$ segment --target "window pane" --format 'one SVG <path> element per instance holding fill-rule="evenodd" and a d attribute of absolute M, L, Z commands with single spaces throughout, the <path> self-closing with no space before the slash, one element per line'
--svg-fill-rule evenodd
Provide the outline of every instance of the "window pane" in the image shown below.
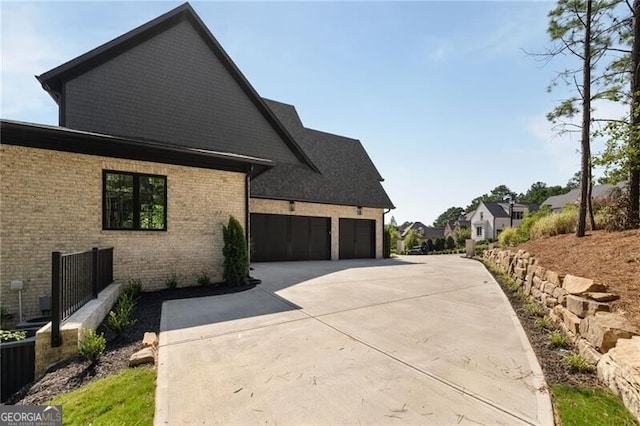
<path fill-rule="evenodd" d="M 106 229 L 133 229 L 133 176 L 124 174 L 108 173 L 105 175 L 106 183 L 106 192 L 105 219 Z"/>
<path fill-rule="evenodd" d="M 163 177 L 139 176 L 140 192 L 139 196 L 140 202 L 140 229 L 151 229 L 160 230 L 165 229 L 165 208 L 166 204 L 165 195 L 165 191 L 166 179 Z"/>

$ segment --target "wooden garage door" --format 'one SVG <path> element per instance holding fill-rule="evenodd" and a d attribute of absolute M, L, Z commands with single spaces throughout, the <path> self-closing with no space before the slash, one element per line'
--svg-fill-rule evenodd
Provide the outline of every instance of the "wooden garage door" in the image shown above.
<path fill-rule="evenodd" d="M 257 262 L 264 261 L 315 260 L 330 260 L 330 219 L 321 217 L 296 216 L 286 215 L 260 214 L 253 213 L 251 217 L 251 239 L 253 247 L 252 260 Z"/>
<path fill-rule="evenodd" d="M 375 220 L 353 219 L 341 219 L 339 221 L 339 247 L 340 251 L 339 255 L 340 259 L 369 258 L 375 258 Z"/>

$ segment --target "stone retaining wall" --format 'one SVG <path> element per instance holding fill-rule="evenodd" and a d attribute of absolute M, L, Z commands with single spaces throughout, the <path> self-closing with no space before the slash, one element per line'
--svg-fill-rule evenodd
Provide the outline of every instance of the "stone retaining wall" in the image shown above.
<path fill-rule="evenodd" d="M 612 311 L 611 303 L 620 297 L 609 292 L 606 284 L 596 282 L 591 279 L 568 275 L 563 275 L 539 265 L 537 260 L 524 250 L 516 251 L 498 249 L 484 250 L 483 258 L 491 262 L 508 275 L 521 287 L 524 293 L 541 303 L 548 311 L 548 316 L 573 340 L 582 356 L 589 362 L 597 367 L 598 375 L 603 382 L 622 398 L 625 404 L 636 418 L 640 419 L 640 337 L 633 337 L 640 334 L 640 330 L 632 325 L 622 316 Z"/>

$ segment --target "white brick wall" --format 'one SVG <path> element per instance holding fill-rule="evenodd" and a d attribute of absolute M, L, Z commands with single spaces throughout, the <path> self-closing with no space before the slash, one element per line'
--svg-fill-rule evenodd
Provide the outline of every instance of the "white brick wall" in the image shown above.
<path fill-rule="evenodd" d="M 232 214 L 244 225 L 245 221 L 244 174 L 238 173 L 69 153 L 15 146 L 4 144 L 0 148 L 0 305 L 17 314 L 18 295 L 8 287 L 12 279 L 24 279 L 23 310 L 25 318 L 40 315 L 38 298 L 50 294 L 51 251 L 66 252 L 83 251 L 95 246 L 114 246 L 114 278 L 125 282 L 130 278 L 141 278 L 145 289 L 163 289 L 168 276 L 175 272 L 180 286 L 192 285 L 200 272 L 205 271 L 214 282 L 222 280 L 222 226 Z M 102 173 L 104 169 L 163 175 L 167 176 L 168 207 L 167 231 L 102 231 Z"/>

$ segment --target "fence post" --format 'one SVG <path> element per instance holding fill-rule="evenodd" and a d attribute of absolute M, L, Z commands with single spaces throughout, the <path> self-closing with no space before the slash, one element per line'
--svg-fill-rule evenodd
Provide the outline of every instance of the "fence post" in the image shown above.
<path fill-rule="evenodd" d="M 55 250 L 52 254 L 52 292 L 51 315 L 52 319 L 51 342 L 51 347 L 56 347 L 60 346 L 62 342 L 60 330 L 61 316 L 61 309 L 62 299 L 61 294 L 62 290 L 61 281 L 61 252 Z"/>
<path fill-rule="evenodd" d="M 99 250 L 96 246 L 92 250 L 92 295 L 95 300 L 98 296 L 98 288 L 99 266 L 99 257 L 98 259 Z"/>

